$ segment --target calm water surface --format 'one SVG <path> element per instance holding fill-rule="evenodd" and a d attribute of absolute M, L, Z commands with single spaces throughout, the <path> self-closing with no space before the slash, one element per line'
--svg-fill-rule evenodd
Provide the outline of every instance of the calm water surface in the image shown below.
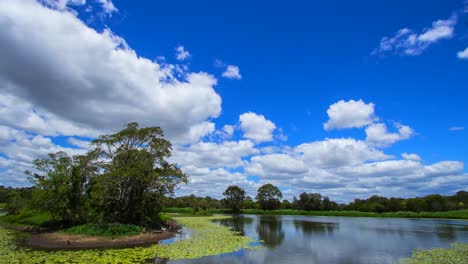
<path fill-rule="evenodd" d="M 401 258 L 410 256 L 414 249 L 421 248 L 449 247 L 451 243 L 456 242 L 468 243 L 468 221 L 454 220 L 369 218 L 335 217 L 297 216 L 265 216 L 245 215 L 234 219 L 223 220 L 217 222 L 252 238 L 263 241 L 263 248 L 259 250 L 242 250 L 237 252 L 191 260 L 180 260 L 176 261 L 156 260 L 156 263 L 187 264 L 202 263 L 206 264 L 217 263 L 282 263 L 335 263 L 339 264 L 376 263 L 395 263 Z"/>

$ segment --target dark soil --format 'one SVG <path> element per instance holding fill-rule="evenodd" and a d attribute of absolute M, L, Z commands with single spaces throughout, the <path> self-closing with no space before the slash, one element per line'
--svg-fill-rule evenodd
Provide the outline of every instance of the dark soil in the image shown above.
<path fill-rule="evenodd" d="M 78 235 L 72 235 L 56 232 L 31 233 L 29 237 L 24 240 L 24 244 L 29 247 L 36 249 L 56 250 L 71 249 L 100 249 L 133 247 L 138 246 L 143 246 L 157 243 L 162 240 L 174 237 L 178 233 L 167 231 L 163 231 L 159 233 L 143 233 L 139 235 L 115 238 L 99 237 L 94 237 Z"/>

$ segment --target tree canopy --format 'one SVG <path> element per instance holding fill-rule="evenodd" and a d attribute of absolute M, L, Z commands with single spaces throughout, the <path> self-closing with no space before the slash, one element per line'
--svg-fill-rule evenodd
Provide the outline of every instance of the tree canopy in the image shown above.
<path fill-rule="evenodd" d="M 227 188 L 223 194 L 225 198 L 224 199 L 223 201 L 226 207 L 231 210 L 232 213 L 240 213 L 245 199 L 245 191 L 241 188 L 237 186 L 232 185 Z"/>
<path fill-rule="evenodd" d="M 265 184 L 258 189 L 256 199 L 260 205 L 261 209 L 266 210 L 271 210 L 278 209 L 281 205 L 280 201 L 283 197 L 281 191 L 275 186 L 271 184 Z"/>

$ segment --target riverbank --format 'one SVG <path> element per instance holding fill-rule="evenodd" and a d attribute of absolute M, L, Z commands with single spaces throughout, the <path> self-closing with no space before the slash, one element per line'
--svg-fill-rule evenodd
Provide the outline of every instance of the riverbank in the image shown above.
<path fill-rule="evenodd" d="M 287 209 L 273 210 L 247 209 L 242 209 L 241 214 L 273 215 L 297 215 L 320 216 L 331 216 L 354 217 L 375 217 L 398 218 L 427 218 L 450 219 L 468 219 L 468 210 L 462 210 L 442 212 L 406 212 L 408 211 L 400 212 L 386 212 L 382 213 L 353 211 L 307 211 Z M 192 208 L 165 208 L 163 212 L 170 213 L 182 213 L 187 214 L 191 212 Z M 220 209 L 207 209 L 206 211 L 213 214 L 226 214 L 228 210 Z"/>
<path fill-rule="evenodd" d="M 163 231 L 158 233 L 144 233 L 136 235 L 119 237 L 115 238 L 66 234 L 62 232 L 54 232 L 36 233 L 30 234 L 28 238 L 25 238 L 24 245 L 33 249 L 59 250 L 66 249 L 64 250 L 73 249 L 97 249 L 120 248 L 125 248 L 139 246 L 149 245 L 157 243 L 160 241 L 174 237 L 176 232 Z"/>
<path fill-rule="evenodd" d="M 212 220 L 229 218 L 229 216 L 216 216 L 214 217 L 173 217 L 177 222 L 191 231 L 190 237 L 170 244 L 155 244 L 145 247 L 139 247 L 116 249 L 106 249 L 78 250 L 60 250 L 54 251 L 34 250 L 17 246 L 16 239 L 14 231 L 5 229 L 0 227 L 0 263 L 92 263 L 142 263 L 155 257 L 171 259 L 196 258 L 232 252 L 245 248 L 250 248 L 249 243 L 255 241 L 249 237 L 241 236 L 227 227 L 214 224 Z"/>

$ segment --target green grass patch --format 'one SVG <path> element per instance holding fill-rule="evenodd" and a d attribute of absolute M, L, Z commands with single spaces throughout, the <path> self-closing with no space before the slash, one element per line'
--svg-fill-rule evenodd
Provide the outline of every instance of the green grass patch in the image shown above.
<path fill-rule="evenodd" d="M 64 233 L 69 234 L 90 236 L 105 237 L 114 237 L 131 236 L 140 234 L 143 228 L 139 226 L 133 225 L 128 225 L 117 223 L 97 223 L 95 224 L 88 224 L 76 226 L 67 229 L 62 231 Z"/>
<path fill-rule="evenodd" d="M 226 218 L 228 216 L 216 216 L 214 217 L 175 217 L 174 219 L 180 224 L 190 229 L 193 232 L 190 238 L 166 245 L 161 244 L 157 244 L 147 247 L 141 247 L 121 249 L 95 250 L 65 251 L 56 251 L 52 252 L 46 251 L 21 249 L 14 246 L 14 234 L 10 231 L 0 227 L 0 263 L 33 263 L 107 263 L 142 263 L 155 257 L 168 258 L 172 260 L 179 259 L 190 259 L 232 252 L 245 248 L 253 248 L 247 245 L 254 240 L 250 238 L 242 236 L 226 227 L 213 223 L 211 220 Z"/>
<path fill-rule="evenodd" d="M 427 250 L 418 250 L 414 252 L 410 258 L 406 258 L 401 260 L 400 264 L 456 264 L 468 264 L 468 244 L 454 243 L 450 249 L 439 248 Z"/>
<path fill-rule="evenodd" d="M 190 216 L 190 215 L 197 216 L 210 216 L 214 214 L 223 214 L 227 213 L 227 210 L 223 209 L 200 209 L 195 211 L 193 208 L 187 207 L 181 208 L 170 207 L 162 209 L 165 214 L 166 213 L 176 214 Z"/>
<path fill-rule="evenodd" d="M 443 212 L 422 212 L 418 213 L 414 212 L 390 212 L 382 213 L 370 212 L 348 211 L 307 211 L 287 209 L 281 210 L 276 210 L 266 211 L 258 209 L 244 209 L 241 213 L 248 214 L 255 214 L 278 215 L 300 215 L 323 216 L 335 216 L 358 217 L 379 217 L 402 218 L 435 218 L 458 219 L 468 219 L 468 210 L 462 210 Z"/>
<path fill-rule="evenodd" d="M 45 213 L 36 212 L 36 211 L 25 210 L 16 215 L 6 215 L 0 216 L 0 222 L 3 222 L 8 224 L 21 226 L 36 227 L 43 226 L 50 222 L 51 221 L 51 217 L 49 214 Z"/>

